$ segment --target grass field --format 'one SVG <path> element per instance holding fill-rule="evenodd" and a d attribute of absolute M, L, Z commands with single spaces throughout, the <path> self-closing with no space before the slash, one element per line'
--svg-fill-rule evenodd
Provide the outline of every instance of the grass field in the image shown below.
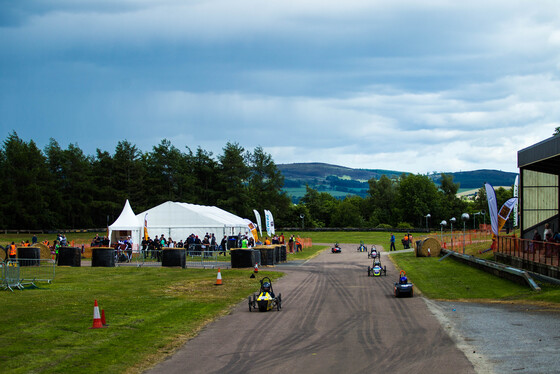
<path fill-rule="evenodd" d="M 214 286 L 217 270 L 166 268 L 159 267 L 79 268 L 57 267 L 55 280 L 51 285 L 39 284 L 40 288 L 13 292 L 0 292 L 0 311 L 4 323 L 0 324 L 0 366 L 3 372 L 23 373 L 32 372 L 48 373 L 71 372 L 96 373 L 139 372 L 170 353 L 198 332 L 204 325 L 229 311 L 231 307 L 258 289 L 258 279 L 265 275 L 276 279 L 282 275 L 262 268 L 257 279 L 250 279 L 251 270 L 247 269 L 222 270 L 223 286 Z M 560 287 L 541 284 L 542 292 L 533 292 L 528 288 L 493 276 L 448 258 L 440 262 L 437 258 L 417 258 L 411 253 L 397 251 L 390 255 L 399 268 L 405 269 L 410 279 L 425 296 L 436 299 L 523 302 L 542 302 L 560 304 Z M 313 243 L 328 243 L 328 247 L 316 244 L 300 253 L 288 255 L 288 260 L 309 259 L 327 248 L 334 242 L 356 244 L 363 240 L 369 247 L 372 243 L 388 249 L 390 232 L 283 232 L 287 238 L 292 234 L 313 238 Z M 96 298 L 105 311 L 109 328 L 92 330 L 93 303 Z M 91 233 L 67 234 L 69 240 L 91 240 Z M 5 235 L 0 235 L 0 241 L 14 240 Z M 397 235 L 397 249 L 402 249 L 400 242 L 401 235 Z M 417 240 L 423 235 L 413 233 Z"/>
<path fill-rule="evenodd" d="M 533 291 L 527 286 L 519 285 L 513 282 L 503 279 L 448 258 L 441 261 L 436 257 L 415 257 L 413 253 L 392 253 L 391 257 L 398 268 L 405 270 L 408 277 L 421 291 L 426 296 L 434 299 L 457 300 L 484 300 L 517 301 L 546 302 L 560 304 L 560 287 L 548 284 L 540 284 L 542 291 L 538 292 Z"/>
<path fill-rule="evenodd" d="M 261 271 L 256 279 L 250 279 L 251 270 L 222 270 L 223 286 L 214 286 L 218 271 L 174 268 L 139 268 L 131 267 L 109 268 L 88 267 L 74 268 L 59 267 L 54 281 L 51 285 L 39 284 L 40 288 L 13 292 L 0 292 L 0 313 L 3 317 L 0 326 L 0 361 L 3 372 L 24 373 L 30 372 L 53 373 L 57 372 L 108 373 L 122 372 L 131 367 L 141 369 L 170 352 L 196 333 L 208 322 L 223 314 L 249 294 L 258 290 L 260 277 L 269 276 L 276 280 L 281 274 L 277 272 Z M 109 328 L 91 330 L 95 298 L 105 311 Z"/>

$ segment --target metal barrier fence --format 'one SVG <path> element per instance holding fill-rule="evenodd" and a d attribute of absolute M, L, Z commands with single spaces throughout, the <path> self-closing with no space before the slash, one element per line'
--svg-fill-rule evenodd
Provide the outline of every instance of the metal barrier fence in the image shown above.
<path fill-rule="evenodd" d="M 1 264 L 2 272 L 2 280 L 0 285 L 5 289 L 10 289 L 12 292 L 14 288 L 22 289 L 27 285 L 31 285 L 36 287 L 35 282 L 42 282 L 51 283 L 55 276 L 55 261 L 50 259 L 22 259 L 18 258 Z"/>
<path fill-rule="evenodd" d="M 497 252 L 539 263 L 560 267 L 560 243 L 537 241 L 512 237 L 498 237 Z"/>
<path fill-rule="evenodd" d="M 188 249 L 182 248 L 185 252 L 186 266 L 187 267 L 218 268 L 216 267 L 227 268 L 231 267 L 231 261 L 229 255 L 229 250 L 225 250 L 217 249 L 217 247 L 192 245 Z M 168 250 L 181 250 L 181 248 L 168 248 L 170 249 L 154 250 L 142 250 L 137 253 L 133 253 L 130 263 L 136 264 L 138 266 L 162 266 L 163 251 Z"/>
<path fill-rule="evenodd" d="M 441 244 L 442 248 L 458 252 L 462 252 L 465 247 L 465 251 L 471 253 L 476 253 L 489 249 L 492 243 L 492 235 L 485 231 L 467 231 L 463 234 L 463 230 L 453 231 L 453 234 L 449 233 L 433 233 L 422 238 L 432 237 L 438 240 Z"/>

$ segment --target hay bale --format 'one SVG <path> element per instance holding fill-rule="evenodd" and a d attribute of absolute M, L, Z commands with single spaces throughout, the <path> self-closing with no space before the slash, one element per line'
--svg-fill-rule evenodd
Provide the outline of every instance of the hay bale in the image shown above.
<path fill-rule="evenodd" d="M 51 252 L 50 248 L 45 245 L 41 243 L 37 243 L 32 246 L 39 249 L 40 251 L 40 259 L 51 259 Z"/>
<path fill-rule="evenodd" d="M 429 252 L 431 257 L 435 257 L 440 256 L 441 250 L 441 245 L 439 241 L 437 239 L 433 238 L 428 238 L 422 241 L 422 245 L 417 249 L 417 256 L 420 257 L 428 257 Z"/>

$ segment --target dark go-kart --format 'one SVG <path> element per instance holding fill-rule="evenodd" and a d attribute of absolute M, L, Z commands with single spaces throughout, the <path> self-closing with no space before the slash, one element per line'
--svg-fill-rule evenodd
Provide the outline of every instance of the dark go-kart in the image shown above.
<path fill-rule="evenodd" d="M 368 258 L 376 259 L 376 258 L 380 257 L 380 250 L 379 252 L 373 244 L 369 253 L 368 251 Z"/>
<path fill-rule="evenodd" d="M 373 260 L 373 266 L 368 266 L 368 276 L 372 276 L 374 277 L 384 275 L 386 275 L 386 266 L 382 266 L 379 258 L 377 258 Z"/>
<path fill-rule="evenodd" d="M 332 253 L 341 253 L 341 248 L 338 243 L 335 243 L 333 247 L 331 249 Z"/>
<path fill-rule="evenodd" d="M 250 312 L 257 309 L 261 312 L 265 312 L 276 308 L 277 312 L 281 310 L 281 294 L 275 295 L 272 287 L 272 283 L 269 277 L 265 277 L 260 280 L 261 287 L 258 294 L 254 294 L 248 297 L 248 303 Z"/>
<path fill-rule="evenodd" d="M 367 252 L 367 246 L 362 242 L 364 241 L 361 241 L 359 247 L 358 245 L 357 251 L 362 252 Z"/>
<path fill-rule="evenodd" d="M 394 285 L 394 293 L 395 297 L 399 297 L 404 296 L 413 297 L 413 284 L 408 282 L 405 271 L 401 269 L 399 276 L 399 280 Z"/>

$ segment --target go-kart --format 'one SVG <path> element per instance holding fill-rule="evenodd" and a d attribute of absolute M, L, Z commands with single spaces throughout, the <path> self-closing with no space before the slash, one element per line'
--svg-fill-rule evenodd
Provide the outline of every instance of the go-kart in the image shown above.
<path fill-rule="evenodd" d="M 369 253 L 368 251 L 368 258 L 376 259 L 376 258 L 380 257 L 380 253 L 379 252 L 373 244 Z"/>
<path fill-rule="evenodd" d="M 399 280 L 394 285 L 394 293 L 395 297 L 406 296 L 413 297 L 413 284 L 408 282 L 405 271 L 401 269 L 399 276 Z"/>
<path fill-rule="evenodd" d="M 382 266 L 379 258 L 378 258 L 373 261 L 373 265 L 372 267 L 368 266 L 368 276 L 375 276 L 386 275 L 386 266 Z"/>
<path fill-rule="evenodd" d="M 259 312 L 265 312 L 271 310 L 275 308 L 279 311 L 281 310 L 281 293 L 276 296 L 274 294 L 271 281 L 269 277 L 263 277 L 260 281 L 261 286 L 258 294 L 254 294 L 248 297 L 249 312 L 250 311 L 259 309 Z"/>
<path fill-rule="evenodd" d="M 331 249 L 332 253 L 341 253 L 341 249 L 338 243 L 335 243 L 333 247 Z"/>
<path fill-rule="evenodd" d="M 364 241 L 361 241 L 359 247 L 358 246 L 357 251 L 362 252 L 367 252 L 367 246 L 362 242 Z"/>

